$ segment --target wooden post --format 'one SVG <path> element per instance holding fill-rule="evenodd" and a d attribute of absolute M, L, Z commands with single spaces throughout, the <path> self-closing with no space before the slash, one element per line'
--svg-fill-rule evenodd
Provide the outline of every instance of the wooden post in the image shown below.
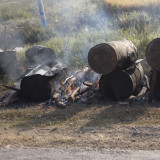
<path fill-rule="evenodd" d="M 152 100 L 154 96 L 154 92 L 156 84 L 157 76 L 158 72 L 155 70 L 153 70 L 153 72 L 151 82 L 150 92 L 149 99 L 149 103 L 152 103 Z"/>
<path fill-rule="evenodd" d="M 7 52 L 7 26 L 5 26 L 5 44 L 4 51 Z"/>

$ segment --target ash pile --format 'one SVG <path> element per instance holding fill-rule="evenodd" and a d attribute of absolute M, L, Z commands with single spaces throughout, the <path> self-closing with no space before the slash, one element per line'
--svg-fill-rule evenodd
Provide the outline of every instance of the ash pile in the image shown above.
<path fill-rule="evenodd" d="M 26 56 L 27 62 L 25 71 L 18 80 L 14 87 L 2 85 L 5 87 L 12 90 L 9 96 L 6 97 L 0 104 L 6 106 L 15 99 L 20 98 L 26 99 L 29 101 L 38 102 L 42 102 L 48 105 L 56 106 L 62 108 L 64 108 L 74 103 L 84 103 L 86 104 L 99 103 L 103 100 L 107 100 L 131 103 L 137 101 L 141 101 L 143 102 L 149 100 L 151 102 L 154 97 L 158 97 L 160 100 L 160 93 L 158 80 L 160 73 L 156 70 L 160 70 L 159 65 L 160 61 L 158 56 L 159 52 L 158 48 L 160 40 L 158 39 L 149 44 L 146 50 L 146 58 L 153 71 L 149 79 L 145 74 L 141 62 L 146 59 L 138 59 L 138 54 L 137 49 L 133 43 L 127 40 L 115 41 L 99 44 L 90 49 L 88 55 L 88 61 L 89 67 L 85 66 L 80 70 L 71 73 L 71 70 L 64 64 L 57 61 L 55 52 L 49 48 L 38 46 L 33 46 L 26 51 Z M 156 64 L 154 59 L 156 56 Z"/>

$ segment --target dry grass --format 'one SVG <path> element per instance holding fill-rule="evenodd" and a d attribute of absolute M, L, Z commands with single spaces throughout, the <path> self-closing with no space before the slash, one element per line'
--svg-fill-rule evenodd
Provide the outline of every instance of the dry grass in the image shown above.
<path fill-rule="evenodd" d="M 152 106 L 148 106 L 147 104 L 141 105 L 123 106 L 119 106 L 115 103 L 106 102 L 106 104 L 96 105 L 74 105 L 69 107 L 65 109 L 59 109 L 50 107 L 45 109 L 42 104 L 37 104 L 36 106 L 32 104 L 27 104 L 21 108 L 17 109 L 9 108 L 1 108 L 0 111 L 0 147 L 20 147 L 24 148 L 59 147 L 74 147 L 83 148 L 87 147 L 102 148 L 127 149 L 158 149 L 160 146 L 159 140 L 160 126 L 159 128 L 160 120 L 160 108 Z"/>
<path fill-rule="evenodd" d="M 124 1 L 120 0 L 105 0 L 107 3 L 121 7 L 127 8 L 130 7 L 140 7 L 147 6 L 151 4 L 157 6 L 155 5 L 160 4 L 160 1 L 158 0 L 133 0 L 135 1 L 123 0 Z"/>
<path fill-rule="evenodd" d="M 40 103 L 39 104 L 35 103 L 21 102 L 19 101 L 6 108 L 0 108 L 0 147 L 21 147 L 26 148 L 57 147 L 78 147 L 82 148 L 89 147 L 103 148 L 126 149 L 158 149 L 160 146 L 157 140 L 159 138 L 160 128 L 159 126 L 160 122 L 160 109 L 159 105 L 153 106 L 146 103 L 140 104 L 134 104 L 127 106 L 119 106 L 117 103 L 106 101 L 100 104 L 85 105 L 75 104 L 64 109 L 55 108 L 51 106 L 47 107 L 44 104 Z"/>
<path fill-rule="evenodd" d="M 96 128 L 90 128 L 76 129 L 72 127 L 66 127 L 60 128 L 52 132 L 51 131 L 52 128 L 38 129 L 29 130 L 25 129 L 17 130 L 9 129 L 5 130 L 1 130 L 0 142 L 0 146 L 10 148 L 10 147 L 23 148 L 39 148 L 50 147 L 54 148 L 58 147 L 77 148 L 86 148 L 91 147 L 95 148 L 126 149 L 148 150 L 159 149 L 160 145 L 159 140 L 159 135 L 160 129 L 156 127 L 150 127 L 146 128 L 142 127 L 128 127 L 110 128 L 101 130 Z"/>
<path fill-rule="evenodd" d="M 81 105 L 75 104 L 63 110 L 51 107 L 47 108 L 41 104 L 36 105 L 34 104 L 26 104 L 21 108 L 0 108 L 0 127 L 7 127 L 20 128 L 25 127 L 29 128 L 44 127 L 49 127 L 47 126 L 56 127 L 70 126 L 75 127 L 99 127 L 120 126 L 118 125 L 125 126 L 133 126 L 135 125 L 150 126 L 154 125 L 155 126 L 159 125 L 160 121 L 160 108 L 155 107 L 145 104 L 141 105 L 123 106 L 119 106 L 115 103 L 106 103 L 108 104 L 94 105 Z"/>

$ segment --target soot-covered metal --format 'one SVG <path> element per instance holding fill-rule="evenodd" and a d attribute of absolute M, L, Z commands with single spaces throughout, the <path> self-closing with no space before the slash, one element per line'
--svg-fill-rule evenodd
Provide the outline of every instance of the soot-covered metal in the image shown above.
<path fill-rule="evenodd" d="M 41 66 L 33 72 L 31 71 L 27 76 L 23 77 L 20 86 L 20 94 L 22 97 L 27 99 L 31 101 L 45 101 L 51 98 L 51 96 L 56 89 L 61 85 L 62 81 L 64 81 L 67 75 L 67 66 L 66 66 L 61 63 L 57 63 L 54 67 L 50 68 L 48 67 L 50 66 Z"/>

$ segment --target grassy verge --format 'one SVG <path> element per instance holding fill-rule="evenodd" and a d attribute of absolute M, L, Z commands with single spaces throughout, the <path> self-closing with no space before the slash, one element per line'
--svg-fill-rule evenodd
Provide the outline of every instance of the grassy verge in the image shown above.
<path fill-rule="evenodd" d="M 160 127 L 159 129 L 160 117 L 160 108 L 151 105 L 145 104 L 135 104 L 128 106 L 119 106 L 115 103 L 107 102 L 103 104 L 85 105 L 75 104 L 65 109 L 61 109 L 50 107 L 46 108 L 41 104 L 27 104 L 21 106 L 14 104 L 14 106 L 9 106 L 12 108 L 0 108 L 0 147 L 15 148 L 13 147 L 28 148 L 64 147 L 81 148 L 86 148 L 90 147 L 97 148 L 130 149 L 137 150 L 146 150 L 159 149 L 160 145 L 159 140 Z"/>
<path fill-rule="evenodd" d="M 35 106 L 35 104 L 30 104 L 32 105 L 27 104 L 22 107 L 17 109 L 11 108 L 0 108 L 0 127 L 26 128 L 47 127 L 71 127 L 69 126 L 76 127 L 103 127 L 120 126 L 118 125 L 125 126 L 132 126 L 136 125 L 149 126 L 159 126 L 160 120 L 160 109 L 156 107 L 146 104 L 140 105 L 124 106 L 119 106 L 115 103 L 109 103 L 105 105 L 83 105 L 75 104 L 71 106 L 64 110 L 53 108 L 52 107 L 46 108 L 41 104 Z"/>

